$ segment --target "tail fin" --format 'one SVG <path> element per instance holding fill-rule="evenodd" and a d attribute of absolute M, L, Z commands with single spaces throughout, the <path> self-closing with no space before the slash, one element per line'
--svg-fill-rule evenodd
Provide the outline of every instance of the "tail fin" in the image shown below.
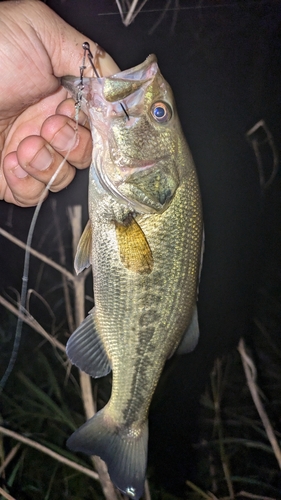
<path fill-rule="evenodd" d="M 111 480 L 119 490 L 134 500 L 138 500 L 143 494 L 146 469 L 147 455 L 148 426 L 146 422 L 142 431 L 137 437 L 133 437 L 133 431 L 130 436 L 130 429 L 120 429 L 106 412 L 106 408 L 99 412 L 71 435 L 67 442 L 67 446 L 74 451 L 78 451 L 90 455 L 95 455 L 99 456 L 106 462 Z"/>

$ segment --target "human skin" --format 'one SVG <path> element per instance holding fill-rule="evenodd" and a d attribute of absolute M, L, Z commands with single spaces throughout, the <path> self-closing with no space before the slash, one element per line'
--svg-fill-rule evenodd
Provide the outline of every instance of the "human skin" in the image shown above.
<path fill-rule="evenodd" d="M 64 188 L 74 179 L 76 169 L 86 168 L 91 161 L 92 143 L 86 116 L 80 111 L 78 129 L 75 135 L 75 108 L 74 101 L 68 98 L 67 91 L 60 86 L 60 77 L 70 74 L 79 76 L 79 69 L 82 63 L 83 53 L 82 43 L 88 41 L 95 56 L 96 44 L 69 25 L 44 4 L 37 0 L 10 1 L 0 2 L 0 183 L 0 199 L 23 207 L 36 205 L 46 186 L 68 152 L 68 157 L 49 190 L 56 192 Z M 116 72 L 118 67 L 108 54 L 103 53 L 99 61 L 99 70 L 104 77 Z M 91 76 L 91 70 L 86 68 L 85 75 Z"/>

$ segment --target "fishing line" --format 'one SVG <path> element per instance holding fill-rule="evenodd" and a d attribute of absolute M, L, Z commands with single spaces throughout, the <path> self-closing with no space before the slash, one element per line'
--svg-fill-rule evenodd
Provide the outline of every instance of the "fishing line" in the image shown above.
<path fill-rule="evenodd" d="M 78 118 L 82 100 L 82 92 L 84 88 L 84 72 L 86 68 L 85 64 L 86 60 L 86 54 L 88 55 L 88 59 L 96 77 L 100 80 L 100 77 L 96 69 L 93 61 L 94 57 L 90 49 L 90 44 L 85 41 L 82 45 L 84 51 L 82 63 L 80 67 L 80 81 L 77 87 L 77 91 L 75 105 L 75 133 L 73 143 L 69 148 L 64 158 L 46 186 L 41 196 L 34 212 L 28 233 L 24 261 L 24 265 L 20 300 L 17 323 L 16 330 L 12 352 L 7 368 L 0 382 L 0 395 L 3 390 L 10 375 L 14 367 L 18 354 L 21 338 L 23 322 L 26 311 L 26 304 L 29 269 L 30 265 L 30 250 L 35 227 L 38 217 L 38 216 L 47 193 L 67 160 L 70 153 L 77 140 L 78 126 L 79 125 Z M 127 117 L 128 116 L 122 104 L 121 105 Z"/>
<path fill-rule="evenodd" d="M 0 395 L 3 390 L 6 383 L 14 367 L 17 357 L 21 340 L 22 328 L 26 309 L 25 307 L 26 303 L 28 280 L 30 261 L 30 250 L 34 231 L 40 210 L 45 199 L 46 195 L 65 163 L 77 139 L 78 125 L 78 121 L 76 116 L 75 136 L 74 137 L 73 145 L 69 147 L 66 155 L 62 161 L 46 186 L 40 198 L 33 215 L 27 237 L 23 271 L 22 284 L 19 308 L 16 330 L 12 352 L 7 368 L 0 382 Z"/>
<path fill-rule="evenodd" d="M 26 311 L 26 305 L 27 291 L 30 262 L 30 250 L 35 227 L 41 208 L 46 196 L 68 158 L 73 146 L 75 145 L 77 139 L 78 127 L 78 117 L 81 104 L 83 85 L 83 77 L 85 66 L 85 46 L 84 49 L 84 54 L 82 66 L 80 68 L 80 85 L 78 85 L 77 96 L 75 104 L 75 133 L 73 143 L 69 148 L 65 156 L 55 172 L 46 186 L 40 198 L 33 215 L 27 237 L 23 271 L 22 284 L 19 308 L 16 330 L 12 352 L 7 368 L 0 382 L 0 395 L 3 390 L 10 375 L 14 367 L 18 354 L 21 338 L 23 322 Z"/>

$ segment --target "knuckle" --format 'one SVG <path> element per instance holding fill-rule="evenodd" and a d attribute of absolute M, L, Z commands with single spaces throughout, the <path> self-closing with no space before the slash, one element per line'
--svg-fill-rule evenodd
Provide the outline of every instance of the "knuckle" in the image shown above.
<path fill-rule="evenodd" d="M 69 185 L 71 183 L 75 176 L 76 170 L 72 165 L 68 164 L 67 163 L 67 168 L 62 172 L 60 174 L 54 182 L 50 187 L 50 191 L 53 192 L 57 192 L 63 189 Z"/>

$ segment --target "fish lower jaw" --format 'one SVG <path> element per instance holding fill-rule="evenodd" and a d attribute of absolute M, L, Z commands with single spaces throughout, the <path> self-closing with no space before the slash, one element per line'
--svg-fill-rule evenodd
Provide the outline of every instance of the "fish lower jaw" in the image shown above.
<path fill-rule="evenodd" d="M 113 170 L 116 169 L 119 171 L 124 180 L 126 180 L 128 176 L 154 167 L 161 162 L 169 160 L 169 155 L 164 155 L 156 157 L 150 159 L 146 158 L 147 159 L 129 158 L 127 159 L 123 157 L 119 158 L 111 158 Z"/>
<path fill-rule="evenodd" d="M 146 162 L 137 161 L 129 165 L 118 165 L 118 168 L 120 172 L 123 179 L 123 181 L 133 174 L 146 170 L 153 167 L 155 165 L 155 161 L 148 162 Z"/>

